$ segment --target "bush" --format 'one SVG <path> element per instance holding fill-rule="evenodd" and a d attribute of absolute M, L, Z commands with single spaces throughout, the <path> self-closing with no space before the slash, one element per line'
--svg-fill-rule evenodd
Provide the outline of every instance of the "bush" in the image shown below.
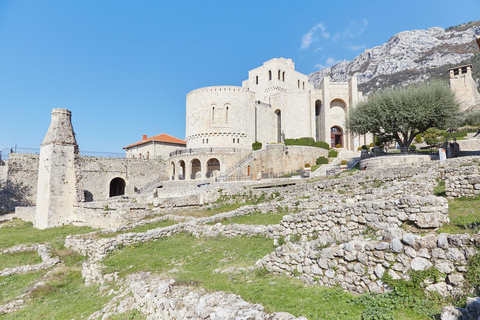
<path fill-rule="evenodd" d="M 338 153 L 337 151 L 332 149 L 332 150 L 329 151 L 328 156 L 329 158 L 333 158 L 337 157 Z"/>
<path fill-rule="evenodd" d="M 411 146 L 410 144 L 409 150 L 411 151 L 415 151 L 416 149 L 416 145 L 412 144 Z"/>
<path fill-rule="evenodd" d="M 424 134 L 424 140 L 426 144 L 431 145 L 436 145 L 438 142 L 438 136 L 436 132 L 429 132 Z"/>
<path fill-rule="evenodd" d="M 361 149 L 364 150 L 368 150 L 368 147 L 366 145 L 362 145 Z"/>
<path fill-rule="evenodd" d="M 357 150 L 357 151 L 361 151 L 362 149 L 362 147 L 358 147 Z"/>
<path fill-rule="evenodd" d="M 341 148 L 341 145 L 340 144 L 336 144 L 335 147 L 337 148 Z"/>
<path fill-rule="evenodd" d="M 318 159 L 317 157 L 316 164 L 319 165 L 326 164 L 328 163 L 328 159 L 324 157 L 319 157 Z"/>
<path fill-rule="evenodd" d="M 309 137 L 302 137 L 304 138 L 294 139 L 285 139 L 285 145 L 292 145 L 309 146 L 327 149 L 328 151 L 329 147 L 328 143 L 321 141 L 315 141 L 313 138 Z"/>
<path fill-rule="evenodd" d="M 262 149 L 262 143 L 257 141 L 253 143 L 252 144 L 252 149 L 254 150 L 258 150 Z"/>
<path fill-rule="evenodd" d="M 420 134 L 415 136 L 415 140 L 417 143 L 421 143 L 423 140 L 422 141 L 422 137 Z"/>
<path fill-rule="evenodd" d="M 309 163 L 305 163 L 305 166 L 303 167 L 307 168 L 311 167 Z"/>
<path fill-rule="evenodd" d="M 374 147 L 374 143 L 373 142 L 369 144 L 369 147 Z"/>
<path fill-rule="evenodd" d="M 341 163 L 341 165 L 347 165 L 348 164 L 347 160 L 342 160 Z"/>

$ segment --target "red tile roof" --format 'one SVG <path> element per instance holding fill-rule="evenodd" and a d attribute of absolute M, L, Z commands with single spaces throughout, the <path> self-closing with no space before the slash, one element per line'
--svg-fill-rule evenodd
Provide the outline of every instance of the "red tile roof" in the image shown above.
<path fill-rule="evenodd" d="M 185 141 L 174 137 L 164 133 L 161 134 L 157 135 L 156 135 L 149 138 L 146 138 L 140 141 L 125 147 L 122 149 L 126 149 L 131 147 L 140 145 L 153 141 L 160 142 L 164 142 L 176 144 L 181 144 L 186 145 Z"/>

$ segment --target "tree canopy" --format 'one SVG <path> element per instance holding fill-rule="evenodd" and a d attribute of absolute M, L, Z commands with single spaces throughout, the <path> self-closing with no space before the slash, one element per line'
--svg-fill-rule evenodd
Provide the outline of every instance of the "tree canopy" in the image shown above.
<path fill-rule="evenodd" d="M 362 134 L 370 132 L 375 134 L 386 140 L 395 140 L 401 148 L 410 146 L 415 136 L 433 127 L 441 127 L 446 124 L 448 120 L 456 115 L 459 107 L 452 91 L 448 85 L 438 81 L 430 83 L 424 83 L 405 87 L 381 90 L 371 95 L 365 100 L 361 102 L 349 113 L 348 126 L 353 133 Z"/>

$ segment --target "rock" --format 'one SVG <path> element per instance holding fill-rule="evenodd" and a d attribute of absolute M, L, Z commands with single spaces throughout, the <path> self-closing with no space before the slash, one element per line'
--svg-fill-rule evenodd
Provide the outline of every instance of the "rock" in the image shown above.
<path fill-rule="evenodd" d="M 402 242 L 409 246 L 413 247 L 415 244 L 416 239 L 421 238 L 421 237 L 417 235 L 413 235 L 412 233 L 405 233 L 402 238 Z"/>
<path fill-rule="evenodd" d="M 443 225 L 439 222 L 437 214 L 436 214 L 432 212 L 420 212 L 416 214 L 415 220 L 415 224 L 420 228 L 437 228 Z"/>
<path fill-rule="evenodd" d="M 388 241 L 390 241 L 397 237 L 400 238 L 403 236 L 404 232 L 404 230 L 400 228 L 392 227 L 391 228 L 387 228 L 385 231 L 385 235 L 383 236 L 383 240 Z"/>
<path fill-rule="evenodd" d="M 452 274 L 448 275 L 447 279 L 448 283 L 449 283 L 455 286 L 461 285 L 463 283 L 464 279 L 463 275 L 456 273 L 454 274 Z"/>
<path fill-rule="evenodd" d="M 402 252 L 403 248 L 403 245 L 399 237 L 396 237 L 391 241 L 389 246 L 391 251 L 395 253 L 399 253 Z"/>
<path fill-rule="evenodd" d="M 464 312 L 460 311 L 461 310 L 452 306 L 448 306 L 442 308 L 440 319 L 443 320 L 458 320 L 463 318 Z"/>
<path fill-rule="evenodd" d="M 438 282 L 440 283 L 432 284 L 426 287 L 426 290 L 430 292 L 436 292 L 442 296 L 445 297 L 448 295 L 448 287 L 446 283 L 444 282 Z"/>
<path fill-rule="evenodd" d="M 432 263 L 428 260 L 424 258 L 419 257 L 415 257 L 411 262 L 411 268 L 416 271 L 423 271 L 431 268 L 432 267 Z"/>

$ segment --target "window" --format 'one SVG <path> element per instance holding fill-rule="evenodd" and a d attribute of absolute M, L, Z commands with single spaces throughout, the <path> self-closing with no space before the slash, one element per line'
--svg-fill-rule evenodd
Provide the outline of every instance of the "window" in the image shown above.
<path fill-rule="evenodd" d="M 281 72 L 282 71 L 278 70 L 278 80 L 282 79 L 281 78 Z"/>
<path fill-rule="evenodd" d="M 285 72 L 283 72 L 282 75 L 282 81 L 285 81 Z"/>
<path fill-rule="evenodd" d="M 272 73 L 270 69 L 268 72 L 269 81 L 270 80 L 272 80 Z"/>
<path fill-rule="evenodd" d="M 215 106 L 212 106 L 211 115 L 211 121 L 212 123 L 215 122 Z"/>
<path fill-rule="evenodd" d="M 298 80 L 298 88 L 300 88 L 300 80 Z"/>
<path fill-rule="evenodd" d="M 258 76 L 256 76 L 256 83 L 258 86 Z"/>
<path fill-rule="evenodd" d="M 305 90 L 305 82 L 303 82 L 303 90 Z"/>
<path fill-rule="evenodd" d="M 233 143 L 235 143 L 235 138 L 233 138 Z"/>
<path fill-rule="evenodd" d="M 239 139 L 237 139 L 237 143 L 239 143 Z"/>
<path fill-rule="evenodd" d="M 229 106 L 226 107 L 225 117 L 225 121 L 228 122 L 228 118 Z"/>

